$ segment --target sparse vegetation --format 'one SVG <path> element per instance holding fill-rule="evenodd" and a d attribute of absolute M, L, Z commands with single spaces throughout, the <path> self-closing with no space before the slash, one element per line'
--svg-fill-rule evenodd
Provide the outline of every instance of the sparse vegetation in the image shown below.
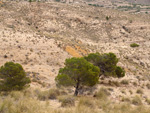
<path fill-rule="evenodd" d="M 139 44 L 133 43 L 129 45 L 131 46 L 129 47 L 134 47 L 132 48 L 136 47 L 139 47 Z"/>
<path fill-rule="evenodd" d="M 149 70 L 150 64 L 149 57 L 150 53 L 149 42 L 149 15 L 141 13 L 149 13 L 149 6 L 138 4 L 127 4 L 127 1 L 122 1 L 107 0 L 101 1 L 97 0 L 93 1 L 89 0 L 65 1 L 59 0 L 49 1 L 30 0 L 26 1 L 12 1 L 0 3 L 0 39 L 1 65 L 7 61 L 18 62 L 24 67 L 23 74 L 27 78 L 32 80 L 30 84 L 28 81 L 23 87 L 24 80 L 9 81 L 1 78 L 5 74 L 9 72 L 7 69 L 2 75 L 0 71 L 0 85 L 4 89 L 0 91 L 0 113 L 150 113 L 150 98 L 149 91 L 150 87 L 149 82 Z M 16 87 L 10 87 L 6 90 L 3 86 L 4 81 L 8 81 L 8 85 L 12 85 L 20 81 L 20 84 L 16 85 Z M 138 43 L 140 47 L 134 49 L 129 45 L 133 42 Z M 21 78 L 22 72 L 15 71 L 16 78 Z M 127 12 L 115 10 L 119 5 L 121 10 L 125 10 Z M 16 67 L 10 68 L 10 70 L 19 70 Z M 131 7 L 122 7 L 126 5 Z M 112 53 L 103 53 L 105 52 L 114 52 Z M 56 76 L 56 85 L 54 80 Z M 86 5 L 91 2 L 90 6 Z M 125 78 L 125 70 L 127 75 Z M 71 57 L 78 57 L 76 58 L 69 58 Z M 79 96 L 73 96 L 73 94 L 77 95 Z M 66 2 L 69 4 L 64 4 Z M 67 59 L 65 63 L 63 62 Z"/>

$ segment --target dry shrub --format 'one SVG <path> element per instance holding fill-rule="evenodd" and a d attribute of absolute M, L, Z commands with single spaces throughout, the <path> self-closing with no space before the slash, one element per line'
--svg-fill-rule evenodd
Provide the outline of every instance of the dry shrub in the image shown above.
<path fill-rule="evenodd" d="M 64 97 L 60 97 L 59 100 L 61 102 L 61 106 L 64 107 L 68 107 L 75 106 L 75 99 L 73 97 L 69 96 L 70 97 L 62 96 Z"/>
<path fill-rule="evenodd" d="M 79 106 L 86 106 L 92 108 L 96 107 L 95 106 L 95 104 L 94 99 L 83 97 L 81 98 L 80 99 L 78 105 Z"/>
<path fill-rule="evenodd" d="M 49 99 L 57 99 L 57 95 L 58 97 L 60 95 L 60 91 L 57 89 L 49 89 L 51 90 L 43 91 L 37 90 L 36 93 L 39 100 L 44 100 L 42 101 Z"/>
<path fill-rule="evenodd" d="M 126 97 L 122 97 L 121 101 L 124 102 L 130 102 L 131 101 L 130 98 Z"/>
<path fill-rule="evenodd" d="M 95 97 L 101 100 L 107 100 L 108 96 L 109 95 L 111 94 L 107 91 L 108 90 L 104 88 L 100 88 L 100 90 L 96 93 L 95 93 L 94 97 Z"/>
<path fill-rule="evenodd" d="M 137 105 L 142 105 L 142 102 L 140 97 L 139 96 L 135 96 L 132 100 L 132 104 Z"/>
<path fill-rule="evenodd" d="M 137 89 L 136 93 L 141 94 L 143 94 L 143 90 L 141 89 Z"/>
<path fill-rule="evenodd" d="M 121 84 L 126 85 L 130 84 L 129 83 L 129 80 L 123 80 L 122 79 Z"/>
<path fill-rule="evenodd" d="M 149 89 L 150 89 L 150 85 L 149 83 L 145 86 Z"/>

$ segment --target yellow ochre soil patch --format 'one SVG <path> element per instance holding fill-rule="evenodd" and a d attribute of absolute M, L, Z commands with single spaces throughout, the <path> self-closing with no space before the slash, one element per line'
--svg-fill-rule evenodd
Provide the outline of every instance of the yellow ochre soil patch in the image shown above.
<path fill-rule="evenodd" d="M 79 54 L 77 50 L 76 50 L 70 46 L 66 46 L 65 51 L 67 52 L 74 57 L 81 57 L 83 56 Z"/>

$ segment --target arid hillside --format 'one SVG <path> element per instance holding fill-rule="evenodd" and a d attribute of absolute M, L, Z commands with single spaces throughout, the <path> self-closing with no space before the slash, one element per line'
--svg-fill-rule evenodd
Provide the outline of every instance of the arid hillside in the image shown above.
<path fill-rule="evenodd" d="M 127 0 L 132 3 L 142 4 L 149 5 L 150 4 L 150 0 Z"/>
<path fill-rule="evenodd" d="M 132 97 L 136 93 L 137 89 L 142 89 L 143 93 L 141 98 L 143 102 L 147 105 L 145 102 L 145 98 L 150 98 L 150 88 L 146 86 L 150 86 L 149 82 L 150 78 L 150 16 L 146 14 L 129 14 L 129 13 L 112 9 L 108 9 L 104 7 L 98 7 L 86 5 L 74 4 L 66 4 L 54 2 L 45 3 L 43 2 L 6 2 L 0 5 L 0 58 L 0 65 L 2 65 L 7 61 L 13 61 L 22 64 L 28 75 L 32 79 L 31 87 L 36 88 L 51 88 L 56 85 L 54 80 L 60 68 L 64 66 L 64 62 L 66 58 L 75 57 L 79 57 L 87 55 L 89 53 L 95 52 L 106 53 L 111 52 L 115 53 L 120 60 L 118 64 L 124 68 L 126 72 L 126 76 L 121 79 L 115 79 L 109 78 L 100 81 L 100 85 L 95 86 L 98 88 L 102 86 L 112 88 L 113 90 L 110 97 L 116 101 L 120 101 L 120 96 L 128 96 Z M 140 46 L 135 48 L 129 47 L 131 43 L 136 43 Z M 129 93 L 131 89 L 133 93 Z M 122 82 L 123 80 L 127 83 Z"/>

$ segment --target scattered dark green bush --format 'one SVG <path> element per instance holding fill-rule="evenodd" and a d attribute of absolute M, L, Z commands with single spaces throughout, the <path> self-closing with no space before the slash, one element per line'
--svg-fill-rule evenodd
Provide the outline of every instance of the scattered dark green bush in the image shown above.
<path fill-rule="evenodd" d="M 129 45 L 131 46 L 129 47 L 139 47 L 139 45 L 135 43 L 133 43 Z"/>
<path fill-rule="evenodd" d="M 7 62 L 3 65 L 5 66 L 1 66 L 0 71 L 0 90 L 3 91 L 19 90 L 23 90 L 21 89 L 25 88 L 25 86 L 31 82 L 29 78 L 30 77 L 27 77 L 25 72 L 23 68 L 20 64 L 11 62 Z"/>

